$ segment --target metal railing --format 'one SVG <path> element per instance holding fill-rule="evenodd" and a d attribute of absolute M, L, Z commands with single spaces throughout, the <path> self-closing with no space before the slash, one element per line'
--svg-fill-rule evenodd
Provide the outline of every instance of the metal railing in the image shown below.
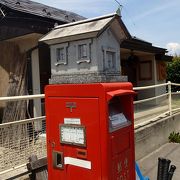
<path fill-rule="evenodd" d="M 156 120 L 161 117 L 168 116 L 172 116 L 172 114 L 180 110 L 180 96 L 180 92 L 172 92 L 172 86 L 180 86 L 180 84 L 175 83 L 171 83 L 169 80 L 169 82 L 161 84 L 148 86 L 142 87 L 134 87 L 133 89 L 136 91 L 138 91 L 139 96 L 142 90 L 143 91 L 150 90 L 155 93 L 153 93 L 152 97 L 146 98 L 136 101 L 134 101 L 135 117 L 135 124 L 141 123 L 141 124 L 145 123 L 144 124 L 152 122 L 154 120 Z M 156 92 L 157 89 L 160 88 L 162 89 Z M 176 95 L 176 98 L 172 98 L 175 97 Z M 148 93 L 145 94 L 148 95 Z M 175 102 L 176 100 L 176 104 Z"/>
<path fill-rule="evenodd" d="M 45 121 L 45 116 L 38 117 L 22 120 L 18 120 L 14 122 L 5 123 L 0 125 L 0 174 L 11 170 L 21 166 L 27 163 L 29 155 L 36 154 L 40 158 L 46 156 L 46 139 L 45 132 L 46 134 L 45 126 L 46 128 Z M 169 82 L 162 84 L 157 85 L 142 87 L 134 87 L 134 90 L 139 92 L 144 91 L 151 89 L 163 88 L 163 94 L 162 92 L 158 95 L 155 94 L 155 96 L 144 99 L 139 100 L 134 102 L 135 109 L 140 106 L 143 107 L 140 112 L 135 112 L 135 122 L 138 121 L 138 115 L 139 113 L 141 118 L 145 113 L 145 119 L 150 121 L 154 118 L 156 118 L 163 114 L 167 114 L 171 116 L 174 112 L 180 110 L 179 102 L 177 100 L 175 97 L 176 105 L 173 104 L 173 96 L 178 96 L 180 92 L 172 93 L 171 90 L 171 86 L 180 86 L 179 84 Z M 46 96 L 43 93 L 38 95 L 21 96 L 9 97 L 0 97 L 0 101 L 14 101 L 36 99 L 42 99 Z M 162 103 L 165 107 L 165 111 L 162 113 L 158 109 L 162 108 Z M 152 117 L 151 114 L 147 119 L 148 113 L 145 112 L 150 112 L 152 115 L 152 111 L 155 116 Z M 36 128 L 37 124 L 41 126 L 40 131 L 37 131 Z M 160 104 L 160 108 L 158 105 L 156 104 Z M 143 108 L 147 106 L 149 108 Z M 145 120 L 142 118 L 143 122 Z M 154 112 L 157 111 L 157 113 Z"/>

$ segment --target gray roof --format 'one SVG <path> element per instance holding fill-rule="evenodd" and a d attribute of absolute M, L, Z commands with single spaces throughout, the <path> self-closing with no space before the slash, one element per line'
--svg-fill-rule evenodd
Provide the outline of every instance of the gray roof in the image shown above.
<path fill-rule="evenodd" d="M 0 7 L 6 6 L 7 7 L 13 10 L 30 14 L 39 16 L 64 22 L 71 22 L 80 20 L 85 19 L 85 18 L 77 14 L 72 12 L 59 9 L 55 8 L 39 3 L 28 0 L 0 0 Z M 53 1 L 52 2 L 53 4 Z"/>
<path fill-rule="evenodd" d="M 125 34 L 122 30 L 121 26 L 119 22 L 120 21 L 120 17 L 115 14 L 110 14 L 112 15 L 108 15 L 91 19 L 84 20 L 76 22 L 58 26 L 55 28 L 42 38 L 39 40 L 45 42 L 48 44 L 53 44 L 65 42 L 75 40 L 86 38 L 96 37 L 97 36 L 101 34 L 106 28 L 111 26 L 113 23 L 113 27 L 110 27 L 113 29 L 114 33 L 119 39 L 126 35 Z"/>

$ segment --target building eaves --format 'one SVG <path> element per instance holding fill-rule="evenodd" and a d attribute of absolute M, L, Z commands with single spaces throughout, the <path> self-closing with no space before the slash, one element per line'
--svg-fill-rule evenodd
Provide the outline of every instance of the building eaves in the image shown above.
<path fill-rule="evenodd" d="M 152 53 L 159 54 L 164 54 L 168 51 L 164 48 L 156 47 L 157 46 L 152 46 L 152 44 L 148 42 L 137 39 L 126 39 L 128 40 L 124 40 L 121 45 L 121 48 L 133 50 L 137 50 L 139 51 Z"/>
<path fill-rule="evenodd" d="M 135 42 L 137 42 L 147 44 L 152 46 L 152 43 L 149 42 L 144 40 L 145 39 L 141 39 L 135 36 L 132 36 L 132 40 Z"/>

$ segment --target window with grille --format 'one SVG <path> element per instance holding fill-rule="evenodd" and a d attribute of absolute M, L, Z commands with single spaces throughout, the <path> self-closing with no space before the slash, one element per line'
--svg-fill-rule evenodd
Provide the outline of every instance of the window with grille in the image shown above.
<path fill-rule="evenodd" d="M 64 62 L 65 60 L 65 48 L 63 47 L 61 48 L 57 48 L 56 51 L 56 59 L 57 57 L 56 61 L 59 62 Z"/>
<path fill-rule="evenodd" d="M 76 54 L 77 62 L 76 60 L 77 64 L 86 63 L 90 63 L 91 61 L 91 46 L 92 40 L 90 39 L 86 39 L 88 40 L 77 41 L 76 52 L 77 56 Z"/>
<path fill-rule="evenodd" d="M 113 48 L 107 47 L 109 48 L 103 47 L 102 46 L 103 56 L 103 62 L 104 70 L 107 71 L 116 71 L 117 69 L 117 50 Z"/>
<path fill-rule="evenodd" d="M 107 67 L 105 68 L 110 69 L 114 69 L 115 67 L 115 52 L 107 51 L 106 52 L 106 56 L 107 60 L 106 58 L 107 64 L 106 65 Z"/>
<path fill-rule="evenodd" d="M 55 67 L 56 66 L 63 65 L 67 65 L 68 61 L 68 50 L 69 44 L 67 43 L 61 43 L 63 44 L 59 44 L 51 46 L 51 58 L 53 59 Z"/>
<path fill-rule="evenodd" d="M 82 44 L 78 46 L 78 51 L 79 59 L 88 59 L 88 54 L 87 50 L 88 52 L 87 44 Z"/>

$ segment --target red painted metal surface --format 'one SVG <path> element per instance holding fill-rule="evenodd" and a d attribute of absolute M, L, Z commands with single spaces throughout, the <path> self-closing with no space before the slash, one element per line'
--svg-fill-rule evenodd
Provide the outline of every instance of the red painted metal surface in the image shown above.
<path fill-rule="evenodd" d="M 47 86 L 45 92 L 47 125 L 47 140 L 48 174 L 48 179 L 53 180 L 57 179 L 68 180 L 75 180 L 79 179 L 84 180 L 135 180 L 135 168 L 134 145 L 134 133 L 133 100 L 134 93 L 132 90 L 132 85 L 129 83 L 99 83 L 95 84 L 86 84 L 52 85 Z M 70 144 L 62 143 L 60 135 L 60 126 L 66 124 L 65 118 L 74 120 L 77 119 L 76 125 L 71 122 L 71 126 L 83 127 L 85 130 L 85 143 L 83 146 L 76 144 Z M 109 117 L 111 114 L 112 109 L 119 113 L 123 113 L 128 120 L 129 124 L 113 129 L 109 127 L 110 122 Z M 53 152 L 61 152 L 63 155 L 61 161 L 65 161 L 62 168 L 57 168 L 53 166 L 54 163 Z M 90 167 L 83 167 L 66 162 L 69 157 L 80 163 L 82 159 L 85 163 L 91 163 Z"/>

